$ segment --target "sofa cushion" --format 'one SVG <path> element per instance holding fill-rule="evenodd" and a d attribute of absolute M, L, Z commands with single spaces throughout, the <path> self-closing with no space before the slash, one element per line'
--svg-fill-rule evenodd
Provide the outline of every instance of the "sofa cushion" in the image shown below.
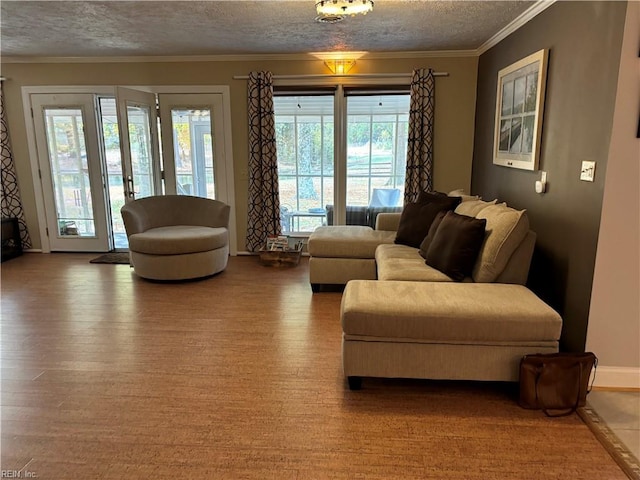
<path fill-rule="evenodd" d="M 529 222 L 525 210 L 519 211 L 509 207 L 503 203 L 485 207 L 477 214 L 476 218 L 486 220 L 485 238 L 472 273 L 472 277 L 475 282 L 494 282 L 504 269 L 513 253 L 523 240 L 529 229 Z"/>
<path fill-rule="evenodd" d="M 395 232 L 389 231 L 374 230 L 367 226 L 360 226 L 351 225 L 347 226 L 329 226 L 319 227 L 310 235 L 307 246 L 309 254 L 314 257 L 347 258 L 373 259 L 378 245 L 385 243 L 393 243 L 395 236 Z"/>
<path fill-rule="evenodd" d="M 177 255 L 210 251 L 228 246 L 228 229 L 221 227 L 217 228 L 200 226 L 191 226 L 177 225 L 153 228 L 141 233 L 134 234 L 129 237 L 129 249 L 134 252 L 156 255 Z"/>
<path fill-rule="evenodd" d="M 425 259 L 429 247 L 442 220 L 447 213 L 447 211 L 440 211 L 436 216 L 433 221 L 429 229 L 427 236 L 424 238 L 419 247 L 419 254 Z"/>
<path fill-rule="evenodd" d="M 448 342 L 482 344 L 495 344 L 499 342 L 546 341 L 557 341 L 561 335 L 562 319 L 555 311 L 524 286 L 501 284 L 466 284 L 435 282 L 396 282 L 353 280 L 347 284 L 342 297 L 341 318 L 344 335 L 377 338 L 432 341 L 440 343 Z"/>
<path fill-rule="evenodd" d="M 496 204 L 496 200 L 488 202 L 484 201 L 477 199 L 479 200 L 464 201 L 459 204 L 455 209 L 455 213 L 462 215 L 466 215 L 472 217 L 476 217 L 479 212 L 488 206 Z"/>
<path fill-rule="evenodd" d="M 460 197 L 449 197 L 444 194 L 421 192 L 417 202 L 407 204 L 404 208 L 402 212 L 395 241 L 395 243 L 409 246 L 419 248 L 422 241 L 427 235 L 432 222 L 439 211 L 453 210 L 460 202 Z"/>
<path fill-rule="evenodd" d="M 452 282 L 452 279 L 438 270 L 425 264 L 424 260 L 420 255 L 418 249 L 404 245 L 394 244 L 385 244 L 379 246 L 376 250 L 377 279 L 382 280 L 407 281 L 440 282 Z"/>
<path fill-rule="evenodd" d="M 428 248 L 425 259 L 426 264 L 444 273 L 455 281 L 460 282 L 466 277 L 471 275 L 479 251 L 484 239 L 486 220 L 460 215 L 450 211 L 442 219 Z"/>

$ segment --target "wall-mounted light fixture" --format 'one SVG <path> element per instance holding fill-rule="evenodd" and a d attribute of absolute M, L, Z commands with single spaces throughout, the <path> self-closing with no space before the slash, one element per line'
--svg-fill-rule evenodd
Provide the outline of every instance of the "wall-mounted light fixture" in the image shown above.
<path fill-rule="evenodd" d="M 346 74 L 352 69 L 356 62 L 354 59 L 325 59 L 324 64 L 330 69 L 333 74 L 341 75 Z"/>
<path fill-rule="evenodd" d="M 310 55 L 318 59 L 323 61 L 324 65 L 335 75 L 345 75 L 356 65 L 356 61 L 366 55 L 369 52 L 363 51 L 345 51 L 343 52 L 310 52 Z"/>

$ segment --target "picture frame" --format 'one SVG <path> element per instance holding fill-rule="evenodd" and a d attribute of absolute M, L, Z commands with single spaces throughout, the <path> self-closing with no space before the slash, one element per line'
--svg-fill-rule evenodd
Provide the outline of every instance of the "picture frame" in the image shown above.
<path fill-rule="evenodd" d="M 497 165 L 528 170 L 537 170 L 539 165 L 540 149 L 545 97 L 548 58 L 549 50 L 544 49 L 534 53 L 503 69 L 498 72 L 494 140 L 493 163 Z"/>

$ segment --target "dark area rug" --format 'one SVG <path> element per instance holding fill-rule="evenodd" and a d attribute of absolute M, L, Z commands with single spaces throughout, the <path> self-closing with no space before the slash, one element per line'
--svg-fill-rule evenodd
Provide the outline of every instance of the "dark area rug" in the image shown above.
<path fill-rule="evenodd" d="M 109 252 L 111 253 L 104 254 L 91 260 L 90 259 L 90 263 L 95 263 L 118 264 L 129 264 L 129 252 Z"/>

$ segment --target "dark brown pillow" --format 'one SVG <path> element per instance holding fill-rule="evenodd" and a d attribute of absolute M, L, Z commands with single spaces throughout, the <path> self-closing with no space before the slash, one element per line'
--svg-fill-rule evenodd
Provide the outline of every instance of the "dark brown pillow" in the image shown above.
<path fill-rule="evenodd" d="M 460 282 L 466 277 L 471 275 L 474 265 L 483 242 L 485 234 L 486 220 L 460 215 L 453 212 L 448 212 L 441 221 L 428 248 L 426 256 L 426 264 L 439 270 L 447 275 L 455 281 Z"/>
<path fill-rule="evenodd" d="M 450 197 L 445 193 L 434 191 L 431 192 L 423 191 L 420 192 L 416 201 L 418 203 L 425 203 L 433 201 L 437 201 L 444 202 L 452 201 L 452 210 L 461 202 L 461 197 Z"/>
<path fill-rule="evenodd" d="M 460 202 L 460 197 L 450 197 L 427 192 L 421 192 L 418 202 L 407 204 L 403 210 L 401 216 L 395 241 L 396 244 L 404 244 L 415 248 L 419 248 L 421 243 L 427 235 L 430 227 L 437 213 L 441 211 L 453 210 Z"/>
<path fill-rule="evenodd" d="M 439 211 L 436 215 L 429 229 L 427 236 L 423 240 L 419 248 L 419 253 L 422 257 L 426 259 L 428 248 L 433 239 L 438 228 L 442 220 L 446 216 L 447 211 Z"/>

